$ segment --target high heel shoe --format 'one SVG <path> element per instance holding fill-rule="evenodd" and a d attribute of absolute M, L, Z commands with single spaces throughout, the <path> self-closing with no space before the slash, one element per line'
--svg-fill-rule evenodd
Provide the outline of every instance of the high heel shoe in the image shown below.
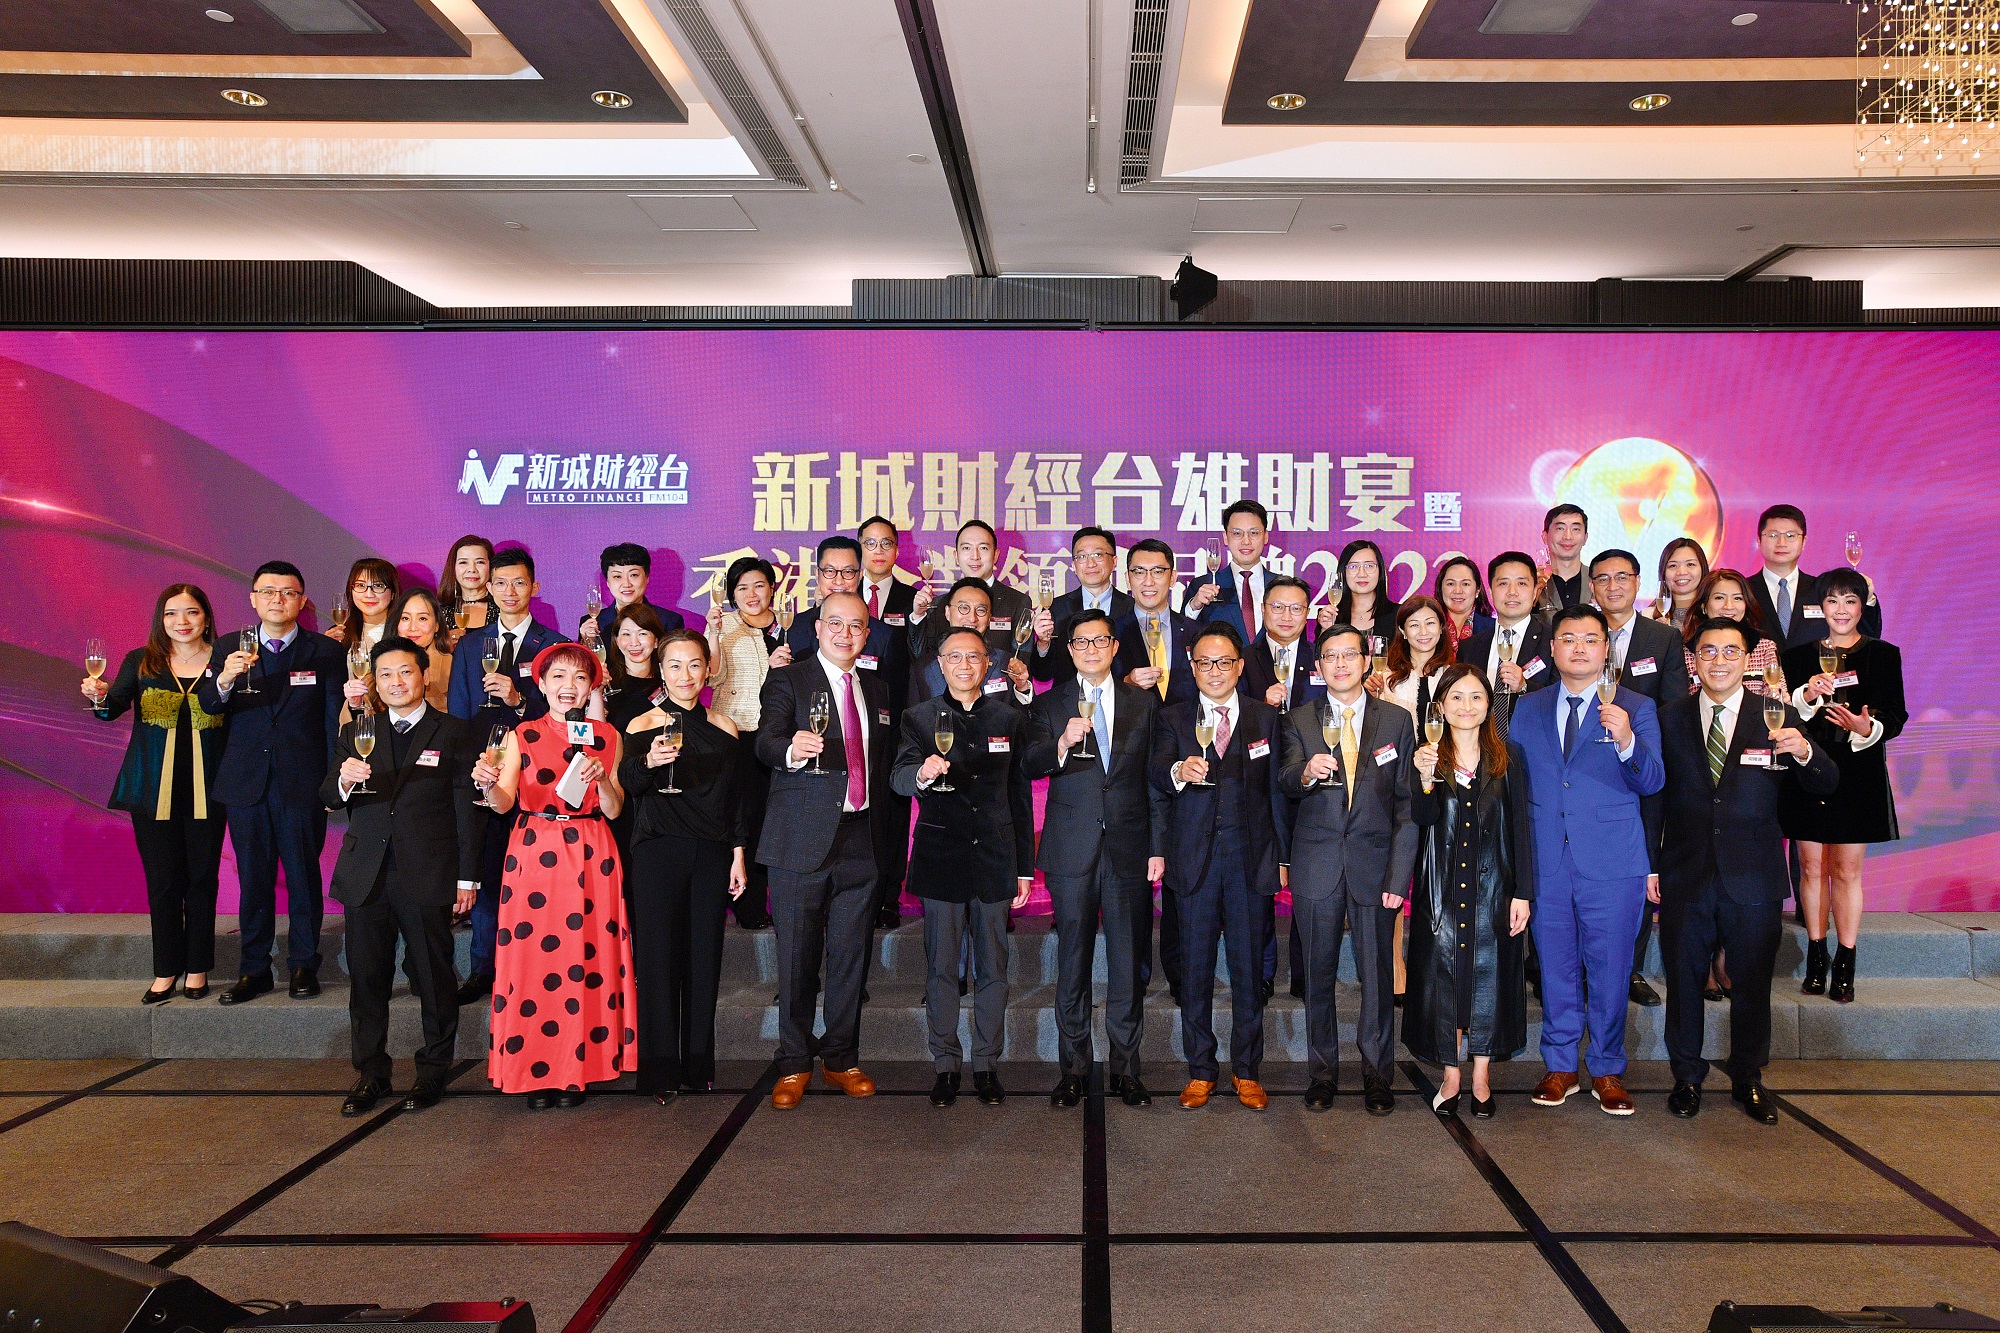
<path fill-rule="evenodd" d="M 1475 1092 L 1471 1098 L 1471 1111 L 1475 1119 L 1490 1120 L 1494 1118 L 1497 1108 L 1497 1100 L 1490 1096 L 1482 1101 Z"/>
<path fill-rule="evenodd" d="M 1808 940 L 1806 959 L 1806 974 L 1801 986 L 1801 992 L 1805 994 L 1824 994 L 1827 987 L 1829 964 L 1827 945 L 1824 939 Z"/>
<path fill-rule="evenodd" d="M 1456 1118 L 1460 1096 L 1456 1093 L 1448 1097 L 1440 1093 L 1435 1095 L 1432 1101 L 1432 1109 L 1439 1118 Z"/>
<path fill-rule="evenodd" d="M 175 993 L 175 984 L 170 984 L 166 989 L 157 991 L 149 988 L 143 993 L 140 1001 L 142 1005 L 154 1005 L 163 1003 L 173 998 Z"/>
<path fill-rule="evenodd" d="M 199 985 L 189 985 L 183 984 L 182 991 L 183 996 L 190 1000 L 199 1000 L 204 998 L 208 995 L 210 987 L 208 982 L 205 981 Z"/>
<path fill-rule="evenodd" d="M 1853 1003 L 1855 996 L 1854 978 L 1855 974 L 1855 948 L 1837 944 L 1831 960 L 1831 974 L 1827 992 L 1828 998 L 1838 1003 Z"/>

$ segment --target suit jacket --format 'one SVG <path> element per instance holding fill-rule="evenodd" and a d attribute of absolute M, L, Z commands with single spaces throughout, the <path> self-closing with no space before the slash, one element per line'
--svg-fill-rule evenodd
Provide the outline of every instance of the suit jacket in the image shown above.
<path fill-rule="evenodd" d="M 1082 610 L 1083 590 L 1076 587 L 1052 600 L 1050 609 L 1055 628 L 1055 634 L 1047 654 L 1042 653 L 1032 640 L 1027 649 L 1030 672 L 1033 679 L 1046 682 L 1061 682 L 1075 678 L 1075 664 L 1067 645 L 1067 621 Z M 1108 613 L 1113 621 L 1113 638 L 1122 636 L 1124 624 L 1133 615 L 1134 603 L 1128 593 L 1112 588 Z"/>
<path fill-rule="evenodd" d="M 339 770 L 343 760 L 356 756 L 353 722 L 342 728 L 331 763 L 320 788 L 320 799 L 330 809 L 345 809 L 350 817 L 330 886 L 331 895 L 345 906 L 358 907 L 370 901 L 379 882 L 389 898 L 421 906 L 448 906 L 453 902 L 457 881 L 479 881 L 488 813 L 478 807 L 471 769 L 480 757 L 485 737 L 476 725 L 429 707 L 402 740 L 403 764 L 394 767 L 390 761 L 396 747 L 388 714 L 377 714 L 378 739 L 369 760 L 373 771 L 367 791 L 341 796 Z"/>
<path fill-rule="evenodd" d="M 652 610 L 661 622 L 664 630 L 668 632 L 686 627 L 684 617 L 676 611 L 652 603 L 642 595 L 641 602 Z M 614 637 L 613 630 L 619 612 L 616 605 L 602 607 L 597 616 L 598 628 L 603 641 L 609 645 Z"/>
<path fill-rule="evenodd" d="M 936 655 L 948 627 L 941 615 L 926 617 L 910 634 L 901 636 L 908 659 L 908 691 L 905 707 L 942 696 L 948 692 Z M 989 662 L 986 683 L 1006 679 L 1006 669 L 1014 656 L 1014 644 L 1010 635 L 1004 647 L 996 649 L 988 639 Z M 1009 700 L 1015 699 L 1010 682 L 1003 694 Z"/>
<path fill-rule="evenodd" d="M 893 720 L 907 703 L 907 668 L 904 674 L 905 692 L 900 699 L 891 691 L 890 680 L 899 660 L 895 641 L 901 635 L 884 620 L 870 620 L 866 642 L 857 662 L 857 669 L 880 683 Z M 819 608 L 815 606 L 796 616 L 786 640 L 793 654 L 794 664 L 816 658 L 818 653 L 817 624 Z"/>
<path fill-rule="evenodd" d="M 1419 843 L 1419 831 L 1412 817 L 1412 773 L 1410 756 L 1415 747 L 1414 727 L 1409 711 L 1391 702 L 1370 698 L 1363 708 L 1357 760 L 1359 773 L 1307 787 L 1303 773 L 1313 756 L 1329 752 L 1321 730 L 1319 704 L 1305 704 L 1286 715 L 1280 735 L 1279 785 L 1285 796 L 1298 803 L 1292 838 L 1291 890 L 1295 898 L 1324 899 L 1345 888 L 1350 902 L 1379 904 L 1382 892 L 1408 897 Z"/>
<path fill-rule="evenodd" d="M 1013 899 L 1019 879 L 1033 876 L 1035 851 L 1031 783 L 1024 770 L 1023 759 L 1042 737 L 1039 719 L 1001 695 L 982 695 L 969 710 L 947 695 L 912 705 L 903 716 L 891 781 L 895 793 L 916 799 L 918 806 L 906 884 L 919 897 L 951 902 L 1001 902 Z M 933 752 L 940 719 L 949 715 L 955 740 L 950 753 L 949 791 L 920 790 L 917 772 Z"/>
<path fill-rule="evenodd" d="M 887 689 L 892 717 L 899 717 L 910 701 L 911 656 L 908 637 L 905 632 L 914 602 L 915 586 L 892 576 L 889 589 L 882 605 L 880 619 L 887 630 L 888 654 L 879 667 Z M 859 591 L 866 601 L 866 581 L 865 576 Z"/>
<path fill-rule="evenodd" d="M 1163 613 L 1169 625 L 1170 641 L 1168 647 L 1168 690 L 1162 702 L 1168 705 L 1193 701 L 1198 693 L 1191 666 L 1190 648 L 1200 627 L 1200 623 L 1168 608 Z M 1152 665 L 1142 627 L 1142 615 L 1135 606 L 1130 619 L 1119 626 L 1119 653 L 1113 670 L 1121 680 L 1135 670 Z M 1157 687 L 1153 692 L 1158 697 Z"/>
<path fill-rule="evenodd" d="M 1163 828 L 1167 885 L 1184 894 L 1197 891 L 1209 865 L 1219 818 L 1218 788 L 1187 786 L 1176 793 L 1170 769 L 1182 759 L 1202 752 L 1194 733 L 1200 705 L 1199 700 L 1162 706 L 1155 712 L 1149 758 L 1154 824 Z M 1238 690 L 1241 717 L 1229 741 L 1232 749 L 1241 747 L 1247 788 L 1248 888 L 1266 897 L 1278 892 L 1278 866 L 1289 863 L 1290 804 L 1277 782 L 1279 712 Z"/>
<path fill-rule="evenodd" d="M 1549 653 L 1549 628 L 1540 615 L 1531 615 L 1521 627 L 1520 641 L 1516 646 L 1516 662 L 1527 675 L 1526 692 L 1531 693 L 1546 688 L 1557 679 Z M 1484 631 L 1472 635 L 1459 644 L 1455 656 L 1457 662 L 1472 664 L 1486 671 L 1498 627 L 1496 622 Z M 1541 662 L 1540 668 L 1531 670 L 1533 662 Z M 1489 680 L 1496 688 L 1498 680 Z"/>
<path fill-rule="evenodd" d="M 226 806 L 251 807 L 271 798 L 301 808 L 314 804 L 331 750 L 344 697 L 341 689 L 348 676 L 344 649 L 329 637 L 300 628 L 282 654 L 262 649 L 247 678 L 238 678 L 226 702 L 215 684 L 238 640 L 234 634 L 219 639 L 196 693 L 205 712 L 228 716 L 228 734 L 210 791 L 210 798 Z"/>
<path fill-rule="evenodd" d="M 1646 834 L 1640 799 L 1658 792 L 1664 784 L 1658 716 L 1652 701 L 1621 686 L 1614 701 L 1630 715 L 1635 743 L 1630 760 L 1619 760 L 1617 747 L 1598 741 L 1604 733 L 1594 692 L 1580 715 L 1581 730 L 1566 761 L 1556 734 L 1556 712 L 1562 690 L 1544 690 L 1525 695 L 1516 705 L 1508 738 L 1518 745 L 1527 764 L 1536 843 L 1538 890 L 1563 868 L 1565 849 L 1583 879 L 1603 880 L 1643 877 L 1652 871 L 1652 849 Z"/>
<path fill-rule="evenodd" d="M 1165 854 L 1164 826 L 1154 822 L 1148 773 L 1154 716 L 1161 704 L 1158 693 L 1126 684 L 1114 675 L 1109 684 L 1113 702 L 1109 768 L 1096 757 L 1079 757 L 1073 752 L 1058 766 L 1058 740 L 1076 713 L 1083 686 L 1073 671 L 1070 678 L 1038 696 L 1031 707 L 1047 734 L 1030 751 L 1024 763 L 1029 779 L 1050 778 L 1036 866 L 1049 876 L 1084 876 L 1093 872 L 1101 857 L 1108 859 L 1112 874 L 1125 879 L 1143 879 L 1148 858 Z M 1090 748 L 1094 756 L 1099 748 L 1093 735 Z"/>
<path fill-rule="evenodd" d="M 1218 596 L 1195 618 L 1202 623 L 1228 623 L 1247 641 L 1240 599 L 1240 573 L 1225 552 L 1225 563 L 1222 569 L 1212 571 L 1190 582 L 1184 594 L 1183 607 L 1192 601 L 1202 587 L 1215 583 L 1219 590 Z M 1266 563 L 1263 570 L 1267 579 L 1275 574 Z M 1260 606 L 1258 619 L 1261 633 L 1262 618 Z"/>
<path fill-rule="evenodd" d="M 1740 708 L 1719 783 L 1711 777 L 1698 696 L 1683 696 L 1664 705 L 1659 716 L 1664 765 L 1663 818 L 1657 862 L 1662 898 L 1693 898 L 1715 881 L 1729 900 L 1745 904 L 1781 902 L 1793 892 L 1779 822 L 1780 792 L 1790 783 L 1815 796 L 1829 795 L 1839 783 L 1839 769 L 1824 747 L 1814 744 L 1810 760 L 1802 766 L 1789 757 L 1772 755 L 1760 697 L 1744 689 Z M 1761 751 L 1772 761 L 1767 767 L 1743 763 L 1745 751 Z M 1786 706 L 1786 726 L 1801 728 L 1797 712 Z"/>
<path fill-rule="evenodd" d="M 1762 625 L 1767 635 L 1778 640 L 1779 655 L 1802 644 L 1818 642 L 1826 637 L 1827 627 L 1823 615 L 1818 614 L 1822 593 L 1820 580 L 1825 576 L 1807 574 L 1802 570 L 1798 571 L 1797 595 L 1794 600 L 1791 623 L 1787 631 L 1780 635 L 1775 603 L 1763 572 L 1761 568 L 1745 574 L 1752 594 L 1759 607 Z M 1879 602 L 1866 605 L 1858 628 L 1862 634 L 1872 638 L 1881 636 L 1882 613 Z M 1802 608 L 1810 606 L 1815 614 L 1807 615 Z"/>
<path fill-rule="evenodd" d="M 485 726 L 506 725 L 543 716 L 548 712 L 547 702 L 532 678 L 532 664 L 536 656 L 551 644 L 568 641 L 559 632 L 533 619 L 526 624 L 515 653 L 515 688 L 523 698 L 518 712 L 487 696 L 482 688 L 484 637 L 497 637 L 500 632 L 497 616 L 490 618 L 485 630 L 468 633 L 453 654 L 447 707 L 452 715 Z"/>
<path fill-rule="evenodd" d="M 1306 635 L 1293 645 L 1292 675 L 1290 701 L 1292 708 L 1324 699 L 1327 690 L 1320 676 L 1313 644 Z M 1278 683 L 1275 667 L 1275 656 L 1267 636 L 1261 632 L 1247 649 L 1241 687 L 1262 700 L 1270 687 Z"/>
<path fill-rule="evenodd" d="M 1658 708 L 1688 695 L 1690 684 L 1686 670 L 1686 652 L 1681 636 L 1670 624 L 1644 616 L 1634 616 L 1619 684 L 1651 699 Z"/>
<path fill-rule="evenodd" d="M 755 859 L 769 868 L 807 874 L 823 864 L 831 849 L 846 797 L 846 747 L 840 719 L 840 698 L 814 651 L 808 657 L 767 674 L 760 696 L 760 723 L 754 743 L 758 760 L 771 771 L 768 805 Z M 862 690 L 858 705 L 867 709 L 869 807 L 876 819 L 879 863 L 883 805 L 890 792 L 889 773 L 897 742 L 895 724 L 890 715 L 886 689 L 877 672 L 857 669 L 854 674 Z M 820 763 L 826 773 L 812 773 L 810 762 L 797 772 L 787 770 L 785 754 L 796 731 L 809 730 L 809 709 L 815 692 L 826 691 L 834 709 Z"/>

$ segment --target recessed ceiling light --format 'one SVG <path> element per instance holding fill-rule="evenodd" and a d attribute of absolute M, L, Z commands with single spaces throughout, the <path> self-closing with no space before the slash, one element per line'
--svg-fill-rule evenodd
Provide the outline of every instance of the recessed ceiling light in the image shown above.
<path fill-rule="evenodd" d="M 1749 232 L 1754 230 L 1754 224 L 1744 224 L 1736 227 L 1736 231 L 1741 232 Z"/>
<path fill-rule="evenodd" d="M 1267 98 L 1267 106 L 1274 110 L 1281 111 L 1293 111 L 1303 108 L 1306 104 L 1306 99 L 1303 95 L 1295 93 L 1280 93 Z"/>
<path fill-rule="evenodd" d="M 1335 223 L 1329 225 L 1329 230 L 1334 231 L 1346 231 L 1348 224 L 1343 223 Z"/>
<path fill-rule="evenodd" d="M 240 106 L 252 108 L 267 106 L 267 98 L 250 90 L 235 88 L 222 90 L 220 95 L 225 100 Z"/>
<path fill-rule="evenodd" d="M 1759 16 L 1754 12 L 1746 12 L 1735 15 L 1730 22 L 1735 26 L 1747 26 L 1756 22 Z"/>
<path fill-rule="evenodd" d="M 1628 105 L 1633 111 L 1650 112 L 1665 108 L 1670 102 L 1672 97 L 1663 93 L 1648 93 L 1632 99 Z"/>
<path fill-rule="evenodd" d="M 608 109 L 619 110 L 630 108 L 633 104 L 633 99 L 625 93 L 613 90 L 602 90 L 591 93 L 591 100 L 597 105 Z"/>
<path fill-rule="evenodd" d="M 527 230 L 527 224 L 514 220 L 510 220 L 502 222 L 505 228 L 516 230 Z"/>
<path fill-rule="evenodd" d="M 929 160 L 927 156 L 921 153 L 913 153 L 906 155 L 906 160 L 912 163 L 921 164 L 927 163 Z"/>
<path fill-rule="evenodd" d="M 230 13 L 220 9 L 211 8 L 204 11 L 206 16 L 212 20 L 224 23 L 234 23 L 234 16 Z"/>

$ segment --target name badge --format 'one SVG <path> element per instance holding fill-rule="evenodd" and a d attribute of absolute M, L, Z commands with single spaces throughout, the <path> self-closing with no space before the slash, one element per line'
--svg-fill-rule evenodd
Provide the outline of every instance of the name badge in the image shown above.
<path fill-rule="evenodd" d="M 292 686 L 311 685 L 316 684 L 316 672 L 312 670 L 294 671 L 289 674 L 289 681 Z"/>
<path fill-rule="evenodd" d="M 1771 767 L 1772 761 L 1772 751 L 1768 749 L 1745 749 L 1740 755 L 1740 763 L 1745 766 L 1767 768 Z"/>
<path fill-rule="evenodd" d="M 1254 760 L 1265 757 L 1270 753 L 1270 742 L 1266 740 L 1255 740 L 1250 743 L 1247 750 L 1247 757 Z"/>
<path fill-rule="evenodd" d="M 994 617 L 989 620 L 989 628 L 998 631 L 1011 631 L 1013 627 L 1012 617 Z"/>
<path fill-rule="evenodd" d="M 418 766 L 433 767 L 439 767 L 441 756 L 441 751 L 435 750 L 427 750 L 422 752 L 415 761 Z"/>
<path fill-rule="evenodd" d="M 573 745 L 591 745 L 595 739 L 591 723 L 587 720 L 581 721 L 569 721 L 565 724 L 568 742 Z"/>
<path fill-rule="evenodd" d="M 1002 692 L 1011 688 L 1011 681 L 1003 677 L 986 681 L 982 687 L 985 694 L 994 694 Z"/>
<path fill-rule="evenodd" d="M 1541 658 L 1535 658 L 1522 668 L 1524 678 L 1532 679 L 1544 669 L 1545 663 Z"/>
<path fill-rule="evenodd" d="M 664 688 L 658 688 L 648 696 L 649 702 L 656 706 L 662 705 L 667 697 Z"/>
<path fill-rule="evenodd" d="M 896 627 L 904 627 L 907 622 L 907 616 L 902 613 L 895 613 L 882 616 L 884 623 Z"/>
<path fill-rule="evenodd" d="M 1309 683 L 1316 686 L 1324 686 L 1323 678 L 1315 667 L 1309 672 L 1308 677 Z"/>
<path fill-rule="evenodd" d="M 1822 606 L 1808 604 L 1801 608 L 1801 613 L 1804 617 L 1814 619 L 1824 619 L 1824 611 Z"/>
<path fill-rule="evenodd" d="M 1654 658 L 1646 658 L 1633 661 L 1627 663 L 1627 670 L 1635 676 L 1652 675 L 1657 673 L 1657 664 Z"/>
<path fill-rule="evenodd" d="M 891 719 L 889 711 L 884 708 L 878 711 L 878 725 L 885 726 L 891 725 Z"/>
<path fill-rule="evenodd" d="M 526 665 L 522 665 L 517 668 L 517 676 L 522 679 L 528 679 L 532 677 L 532 663 Z"/>
<path fill-rule="evenodd" d="M 1859 680 L 1857 672 L 1851 670 L 1838 673 L 1832 677 L 1834 684 L 1838 687 L 1849 687 L 1858 686 Z"/>
<path fill-rule="evenodd" d="M 988 741 L 988 753 L 1011 753 L 1011 740 L 1007 737 L 990 737 Z"/>
<path fill-rule="evenodd" d="M 1396 747 L 1392 744 L 1380 747 L 1373 754 L 1374 760 L 1378 766 L 1385 766 L 1396 761 L 1397 757 Z"/>
<path fill-rule="evenodd" d="M 874 670 L 878 669 L 878 658 L 872 655 L 859 655 L 856 660 L 856 665 L 863 669 Z"/>

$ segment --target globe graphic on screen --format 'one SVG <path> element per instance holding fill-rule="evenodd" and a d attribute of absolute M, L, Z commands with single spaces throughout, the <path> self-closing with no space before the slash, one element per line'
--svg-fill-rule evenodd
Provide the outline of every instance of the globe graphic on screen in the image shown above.
<path fill-rule="evenodd" d="M 1657 593 L 1656 574 L 1661 551 L 1676 537 L 1686 535 L 1699 542 L 1712 559 L 1720 544 L 1722 517 L 1716 488 L 1707 474 L 1683 451 L 1662 441 L 1645 437 L 1628 437 L 1601 444 L 1574 461 L 1556 483 L 1554 500 L 1577 504 L 1588 515 L 1591 553 L 1615 547 L 1633 552 L 1640 564 L 1642 603 Z"/>

